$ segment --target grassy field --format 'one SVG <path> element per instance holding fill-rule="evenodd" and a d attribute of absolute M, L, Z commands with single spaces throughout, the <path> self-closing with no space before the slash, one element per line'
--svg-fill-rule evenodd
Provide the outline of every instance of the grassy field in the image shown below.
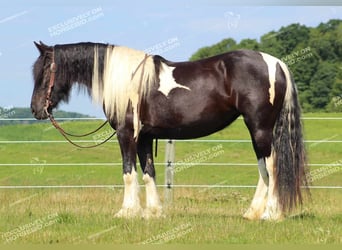
<path fill-rule="evenodd" d="M 113 185 L 101 188 L 0 189 L 0 243 L 5 244 L 30 243 L 68 243 L 72 244 L 89 243 L 131 243 L 136 244 L 203 243 L 234 243 L 238 244 L 255 243 L 311 243 L 315 244 L 328 243 L 342 243 L 342 189 L 312 189 L 312 200 L 281 223 L 247 221 L 242 218 L 243 212 L 248 208 L 254 193 L 254 188 L 200 188 L 176 187 L 173 191 L 173 202 L 165 207 L 165 217 L 151 220 L 135 219 L 118 219 L 113 216 L 120 208 L 123 196 L 123 189 L 115 186 L 122 184 L 121 158 L 116 140 L 94 149 L 77 149 L 67 143 L 63 139 L 49 123 L 42 122 L 32 125 L 0 126 L 0 186 L 103 185 Z M 176 166 L 175 184 L 198 185 L 240 185 L 255 186 L 258 176 L 254 153 L 250 142 L 236 142 L 232 143 L 218 142 L 186 142 L 176 141 L 176 162 L 181 163 L 192 161 L 198 164 Z M 325 142 L 342 140 L 342 120 L 304 120 L 305 140 L 317 140 L 306 144 L 309 162 L 313 164 L 329 164 L 325 166 L 311 166 L 313 186 L 342 186 L 342 168 L 335 165 L 342 164 L 342 143 Z M 206 139 L 250 139 L 242 120 L 238 120 L 228 128 Z M 100 122 L 65 122 L 61 125 L 66 129 L 80 133 L 88 131 L 97 126 Z M 160 163 L 157 167 L 157 183 L 161 186 L 164 182 L 164 166 Z M 164 162 L 164 142 L 159 142 L 157 163 Z M 62 141 L 59 143 L 4 143 L 4 141 L 19 141 L 27 141 Z M 341 117 L 341 114 L 306 114 L 305 117 Z M 206 158 L 199 158 L 200 152 L 210 152 Z M 88 144 L 102 138 L 90 136 Z M 162 201 L 164 197 L 164 188 L 160 187 L 159 191 Z M 141 188 L 141 200 L 144 205 L 144 189 Z M 242 163 L 255 164 L 254 166 L 238 166 Z M 109 132 L 110 128 L 103 128 L 103 135 Z M 78 164 L 69 166 L 53 164 Z M 109 163 L 104 166 L 97 163 Z M 219 163 L 230 163 L 223 166 Z"/>

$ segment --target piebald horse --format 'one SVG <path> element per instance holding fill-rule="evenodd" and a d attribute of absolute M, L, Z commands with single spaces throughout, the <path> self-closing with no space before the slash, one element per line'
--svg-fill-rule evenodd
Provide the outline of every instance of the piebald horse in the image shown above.
<path fill-rule="evenodd" d="M 116 132 L 121 151 L 123 166 L 124 196 L 121 210 L 116 213 L 116 217 L 157 217 L 162 215 L 162 207 L 156 188 L 153 152 L 153 139 L 186 139 L 202 137 L 221 130 L 242 116 L 249 131 L 258 163 L 259 179 L 254 197 L 244 217 L 250 219 L 281 220 L 289 212 L 303 201 L 302 186 L 307 187 L 305 153 L 300 116 L 300 108 L 297 98 L 296 86 L 287 66 L 280 60 L 265 53 L 247 50 L 233 51 L 193 62 L 171 62 L 157 55 L 149 55 L 144 52 L 121 46 L 98 43 L 82 43 L 47 46 L 41 42 L 35 44 L 40 54 L 33 67 L 34 87 L 31 103 L 32 114 L 38 119 L 46 119 L 51 116 L 53 109 L 62 101 L 68 102 L 72 86 L 76 83 L 85 87 L 93 100 L 103 106 L 104 113 L 111 126 Z M 136 158 L 138 155 L 146 189 L 146 209 L 141 208 L 138 193 L 139 186 L 137 177 Z"/>

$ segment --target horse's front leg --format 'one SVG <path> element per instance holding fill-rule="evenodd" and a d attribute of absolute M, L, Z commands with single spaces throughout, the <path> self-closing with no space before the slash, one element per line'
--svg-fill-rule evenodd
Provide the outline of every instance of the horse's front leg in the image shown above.
<path fill-rule="evenodd" d="M 122 207 L 115 215 L 117 217 L 132 218 L 130 217 L 142 216 L 142 209 L 140 205 L 139 194 L 139 185 L 137 176 L 136 165 L 136 159 L 137 147 L 136 142 L 133 137 L 133 131 L 130 129 L 121 129 L 117 131 L 117 136 L 120 146 L 122 156 L 123 164 L 124 195 Z"/>
<path fill-rule="evenodd" d="M 144 218 L 156 217 L 160 217 L 162 214 L 162 207 L 157 191 L 156 183 L 155 178 L 155 170 L 153 160 L 153 154 L 152 150 L 153 138 L 147 135 L 141 134 L 139 135 L 138 146 L 138 154 L 140 162 L 141 167 L 143 172 L 143 179 L 145 183 L 146 191 L 146 208 L 144 211 Z"/>

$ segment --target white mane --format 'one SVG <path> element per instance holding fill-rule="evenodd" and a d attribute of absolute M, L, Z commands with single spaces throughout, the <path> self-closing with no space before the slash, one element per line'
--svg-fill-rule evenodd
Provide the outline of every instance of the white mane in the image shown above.
<path fill-rule="evenodd" d="M 112 118 L 115 116 L 119 124 L 124 124 L 129 101 L 131 101 L 134 115 L 134 135 L 136 138 L 139 131 L 140 123 L 138 108 L 141 100 L 147 96 L 155 79 L 155 68 L 153 60 L 151 56 L 147 56 L 144 52 L 135 50 L 125 47 L 108 45 L 106 50 L 103 73 L 102 77 L 99 76 L 98 47 L 95 45 L 94 52 L 94 69 L 92 83 L 92 96 L 94 101 L 100 104 L 104 104 L 107 117 Z M 99 79 L 103 79 L 101 83 Z"/>

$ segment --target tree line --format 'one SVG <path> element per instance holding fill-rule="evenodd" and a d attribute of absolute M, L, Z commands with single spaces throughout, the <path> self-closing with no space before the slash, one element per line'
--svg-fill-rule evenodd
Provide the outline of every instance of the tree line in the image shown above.
<path fill-rule="evenodd" d="M 201 48 L 191 56 L 190 60 L 195 60 L 204 58 L 233 50 L 242 49 L 247 49 L 256 50 L 268 53 L 280 59 L 286 63 L 292 72 L 299 92 L 299 98 L 303 111 L 308 112 L 320 111 L 337 112 L 342 112 L 342 20 L 336 19 L 332 19 L 325 23 L 321 23 L 316 27 L 309 27 L 296 23 L 281 28 L 277 31 L 272 31 L 260 37 L 260 41 L 253 39 L 244 39 L 237 43 L 233 38 L 227 38 L 211 46 Z"/>
<path fill-rule="evenodd" d="M 30 108 L 21 108 L 10 106 L 6 106 L 4 107 L 0 107 L 0 127 L 1 125 L 22 124 L 27 124 L 36 123 L 36 122 L 33 116 Z M 68 112 L 60 110 L 56 110 L 53 114 L 55 118 L 88 118 L 91 116 L 81 114 L 76 112 Z M 32 120 L 19 120 L 23 118 L 32 118 Z M 40 121 L 43 122 L 50 122 L 48 121 Z"/>

